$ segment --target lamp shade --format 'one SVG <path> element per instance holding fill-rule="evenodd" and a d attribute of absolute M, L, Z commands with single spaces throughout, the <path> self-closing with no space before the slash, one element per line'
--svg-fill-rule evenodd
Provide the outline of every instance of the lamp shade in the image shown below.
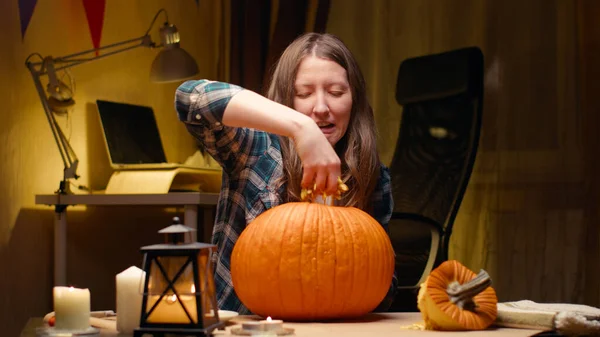
<path fill-rule="evenodd" d="M 179 44 L 180 40 L 177 28 L 173 25 L 166 23 L 160 30 L 161 40 L 163 48 L 156 57 L 152 64 L 150 78 L 152 82 L 168 82 L 180 80 L 188 78 L 198 73 L 198 68 L 197 64 L 191 55 L 181 48 Z"/>
<path fill-rule="evenodd" d="M 154 60 L 151 67 L 150 80 L 154 82 L 170 82 L 185 79 L 195 75 L 198 73 L 198 68 L 197 64 L 190 54 L 181 48 L 172 46 L 161 50 Z"/>

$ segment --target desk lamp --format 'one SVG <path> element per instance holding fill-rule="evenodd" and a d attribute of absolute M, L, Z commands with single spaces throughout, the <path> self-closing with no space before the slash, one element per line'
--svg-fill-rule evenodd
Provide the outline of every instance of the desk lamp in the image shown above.
<path fill-rule="evenodd" d="M 55 141 L 59 149 L 64 166 L 63 178 L 56 193 L 61 194 L 70 194 L 69 179 L 78 179 L 77 168 L 79 161 L 72 147 L 55 118 L 55 114 L 64 114 L 74 105 L 72 85 L 70 86 L 58 79 L 57 72 L 87 62 L 96 60 L 139 47 L 162 48 L 155 58 L 151 66 L 150 79 L 155 82 L 170 82 L 188 78 L 198 73 L 198 67 L 193 57 L 179 46 L 180 38 L 177 28 L 168 22 L 167 12 L 163 8 L 156 13 L 146 33 L 139 37 L 101 47 L 96 49 L 92 49 L 61 57 L 42 56 L 38 53 L 31 54 L 26 61 L 26 65 L 30 72 L 37 90 Z M 160 29 L 161 44 L 157 45 L 149 34 L 161 11 L 165 15 L 166 21 Z M 45 91 L 40 78 L 45 75 L 49 78 L 46 90 Z M 40 61 L 34 62 L 30 60 L 34 57 L 38 57 Z M 96 52 L 107 51 L 100 55 Z M 94 51 L 95 55 L 90 56 Z"/>

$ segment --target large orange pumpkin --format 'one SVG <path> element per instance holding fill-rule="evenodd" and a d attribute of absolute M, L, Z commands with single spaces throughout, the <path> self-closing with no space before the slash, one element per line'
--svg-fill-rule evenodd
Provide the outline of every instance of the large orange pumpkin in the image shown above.
<path fill-rule="evenodd" d="M 394 252 L 388 235 L 378 222 L 368 214 L 354 207 L 340 207 L 304 202 L 291 202 L 273 208 L 258 216 L 242 233 L 234 247 L 231 259 L 231 275 L 235 291 L 240 300 L 254 313 L 258 315 L 290 320 L 321 320 L 361 316 L 373 310 L 383 300 L 390 286 L 394 270 Z"/>
<path fill-rule="evenodd" d="M 497 316 L 497 297 L 495 291 L 491 286 L 491 280 L 488 274 L 482 270 L 478 275 L 457 261 L 451 260 L 444 262 L 430 273 L 425 282 L 421 284 L 418 296 L 418 307 L 422 314 L 426 329 L 437 330 L 483 330 L 490 326 L 495 320 Z"/>

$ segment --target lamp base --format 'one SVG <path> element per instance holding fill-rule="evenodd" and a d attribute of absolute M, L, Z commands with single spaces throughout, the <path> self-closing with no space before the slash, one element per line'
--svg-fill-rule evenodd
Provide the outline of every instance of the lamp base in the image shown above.
<path fill-rule="evenodd" d="M 70 181 L 69 183 L 68 179 L 63 179 L 59 184 L 59 189 L 54 193 L 59 194 L 64 194 L 62 195 L 68 194 L 72 194 L 72 192 L 70 188 Z"/>

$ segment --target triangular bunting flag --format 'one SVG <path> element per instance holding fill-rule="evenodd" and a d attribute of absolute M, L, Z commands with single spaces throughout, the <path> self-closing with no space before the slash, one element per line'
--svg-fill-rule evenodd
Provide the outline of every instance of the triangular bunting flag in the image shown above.
<path fill-rule="evenodd" d="M 105 6 L 106 0 L 82 0 L 84 6 L 91 35 L 94 48 L 99 48 L 100 44 L 105 10 Z M 99 55 L 98 51 L 96 51 L 96 55 Z"/>
<path fill-rule="evenodd" d="M 23 39 L 37 2 L 37 0 L 19 0 L 18 2 L 20 18 L 22 39 Z"/>

